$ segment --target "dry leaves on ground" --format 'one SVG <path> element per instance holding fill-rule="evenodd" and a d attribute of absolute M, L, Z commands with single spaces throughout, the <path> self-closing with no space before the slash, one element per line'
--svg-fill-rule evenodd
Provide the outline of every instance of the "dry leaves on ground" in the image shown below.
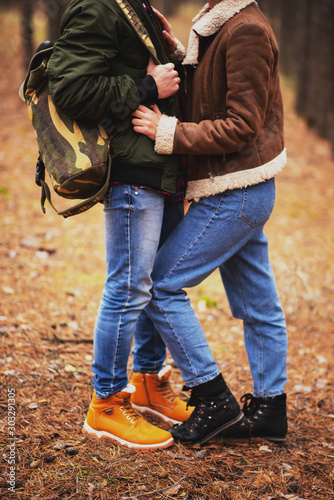
<path fill-rule="evenodd" d="M 22 75 L 5 72 L 11 60 L 19 56 L 19 45 L 12 42 L 4 53 L 0 86 L 1 118 L 0 183 L 1 235 L 0 248 L 1 450 L 1 469 L 0 484 L 2 497 L 32 500 L 71 499 L 223 499 L 228 500 L 333 499 L 334 446 L 333 435 L 334 402 L 333 389 L 333 224 L 332 218 L 334 161 L 328 144 L 316 137 L 294 113 L 289 90 L 285 89 L 286 135 L 289 163 L 277 180 L 277 202 L 273 216 L 267 227 L 273 264 L 289 330 L 288 397 L 289 439 L 281 446 L 261 440 L 235 445 L 215 438 L 204 448 L 175 445 L 166 451 L 138 452 L 82 437 L 81 431 L 92 389 L 92 333 L 104 278 L 103 216 L 100 205 L 87 213 L 65 221 L 48 209 L 45 217 L 40 213 L 38 188 L 34 185 L 35 139 L 27 118 L 25 106 L 18 100 L 17 91 Z M 189 293 L 216 358 L 231 388 L 238 397 L 252 389 L 240 322 L 231 316 L 219 277 L 217 273 Z M 4 43 L 6 34 L 18 35 L 16 25 L 7 17 L 5 26 L 1 25 L 1 38 Z M 172 374 L 174 387 L 179 394 L 183 383 L 176 367 Z M 16 485 L 10 492 L 11 481 Z"/>

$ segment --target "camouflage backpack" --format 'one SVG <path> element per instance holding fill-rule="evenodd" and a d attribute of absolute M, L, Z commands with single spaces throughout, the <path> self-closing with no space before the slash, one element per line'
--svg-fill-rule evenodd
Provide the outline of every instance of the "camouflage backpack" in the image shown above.
<path fill-rule="evenodd" d="M 73 120 L 59 112 L 53 104 L 48 91 L 48 80 L 47 63 L 52 53 L 53 49 L 51 42 L 43 42 L 39 47 L 30 62 L 27 74 L 19 92 L 20 96 L 28 105 L 28 113 L 35 131 L 39 150 L 39 156 L 36 167 L 36 183 L 42 188 L 41 201 L 42 210 L 45 214 L 45 200 L 47 199 L 56 212 L 65 218 L 86 211 L 102 199 L 109 185 L 111 162 L 109 152 L 109 145 L 112 126 L 109 120 L 104 123 L 99 123 L 89 120 Z M 53 188 L 58 195 L 70 199 L 79 199 L 83 201 L 63 211 L 57 211 L 51 201 L 50 189 L 45 181 L 45 168 L 51 179 Z"/>

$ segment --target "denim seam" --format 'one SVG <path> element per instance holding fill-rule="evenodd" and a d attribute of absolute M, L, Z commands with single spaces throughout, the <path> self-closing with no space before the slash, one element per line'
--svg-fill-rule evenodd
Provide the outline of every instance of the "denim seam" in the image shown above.
<path fill-rule="evenodd" d="M 167 280 L 169 276 L 178 266 L 186 257 L 195 244 L 207 229 L 214 219 L 220 209 L 223 199 L 224 195 L 222 194 L 218 204 L 215 211 L 210 218 L 202 230 L 187 248 L 183 254 L 170 270 L 169 268 L 168 273 L 159 280 L 160 283 L 164 281 L 166 278 Z"/>
<path fill-rule="evenodd" d="M 254 392 L 253 396 L 258 398 L 267 397 L 273 397 L 281 395 L 286 393 L 285 392 L 283 388 L 282 390 L 268 391 L 269 392 L 263 391 L 263 390 L 259 392 L 255 391 Z"/>
<path fill-rule="evenodd" d="M 187 387 L 191 388 L 210 381 L 217 377 L 220 373 L 219 368 L 217 368 L 214 372 L 209 375 L 207 375 L 198 379 L 197 377 L 195 380 L 187 381 L 186 382 Z"/>
<path fill-rule="evenodd" d="M 121 331 L 120 326 L 122 322 L 124 312 L 128 306 L 130 293 L 131 275 L 131 261 L 130 257 L 131 251 L 131 239 L 130 230 L 131 200 L 130 194 L 128 188 L 129 208 L 127 214 L 127 225 L 128 247 L 128 292 L 126 301 L 124 306 L 120 314 L 119 319 L 117 330 L 117 334 L 116 345 L 113 362 L 113 369 L 112 371 L 113 385 L 115 381 L 115 369 L 117 362 L 118 356 L 119 342 L 120 344 Z"/>
<path fill-rule="evenodd" d="M 170 328 L 173 333 L 174 337 L 182 348 L 184 355 L 188 362 L 189 366 L 190 366 L 193 373 L 195 373 L 195 377 L 196 375 L 196 371 L 193 366 L 189 357 L 188 356 L 187 352 L 184 347 L 182 343 L 180 338 L 176 334 L 174 329 L 168 318 L 168 317 L 161 308 L 160 306 L 160 302 L 161 301 L 157 300 L 158 309 L 161 315 L 165 318 L 167 323 L 168 323 Z"/>
<path fill-rule="evenodd" d="M 154 362 L 154 370 L 158 370 L 159 372 L 159 363 L 157 360 L 159 356 L 159 352 L 157 346 L 157 336 L 158 334 L 155 327 L 154 328 L 154 336 L 153 338 L 154 352 L 156 360 Z"/>
<path fill-rule="evenodd" d="M 244 304 L 245 310 L 250 322 L 254 324 L 257 336 L 259 349 L 259 355 L 258 370 L 259 382 L 260 392 L 263 392 L 263 346 L 261 340 L 261 336 L 259 333 L 257 325 L 253 320 L 248 310 L 246 297 L 241 277 L 236 259 L 234 259 L 237 277 L 238 277 L 238 281 L 242 295 Z"/>
<path fill-rule="evenodd" d="M 257 325 L 256 327 L 256 331 L 259 347 L 259 355 L 258 374 L 258 380 L 260 391 L 263 392 L 263 384 L 264 380 L 263 373 L 263 346 L 261 340 L 261 336 L 259 333 Z"/>

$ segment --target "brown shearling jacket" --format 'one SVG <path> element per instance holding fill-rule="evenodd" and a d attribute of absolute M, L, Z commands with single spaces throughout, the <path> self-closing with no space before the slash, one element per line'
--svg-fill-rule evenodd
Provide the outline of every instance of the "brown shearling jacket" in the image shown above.
<path fill-rule="evenodd" d="M 255 2 L 251 0 L 223 0 L 210 10 L 207 4 L 194 20 L 185 63 L 188 75 L 187 90 L 187 111 L 186 122 L 180 123 L 176 119 L 163 115 L 159 123 L 154 151 L 161 154 L 189 154 L 189 164 L 187 198 L 192 199 L 208 196 L 232 189 L 253 185 L 273 177 L 284 168 L 286 161 L 283 133 L 283 108 L 279 82 L 278 47 L 271 27 Z"/>

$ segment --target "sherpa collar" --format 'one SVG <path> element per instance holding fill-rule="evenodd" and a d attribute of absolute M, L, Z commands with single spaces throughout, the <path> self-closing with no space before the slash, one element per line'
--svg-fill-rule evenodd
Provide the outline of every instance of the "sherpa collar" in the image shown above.
<path fill-rule="evenodd" d="M 222 0 L 211 9 L 209 8 L 209 4 L 206 4 L 193 20 L 193 26 L 190 33 L 186 58 L 184 59 L 183 64 L 197 65 L 198 61 L 199 41 L 198 36 L 207 37 L 214 34 L 230 19 L 241 10 L 253 3 L 256 3 L 255 0 Z"/>

